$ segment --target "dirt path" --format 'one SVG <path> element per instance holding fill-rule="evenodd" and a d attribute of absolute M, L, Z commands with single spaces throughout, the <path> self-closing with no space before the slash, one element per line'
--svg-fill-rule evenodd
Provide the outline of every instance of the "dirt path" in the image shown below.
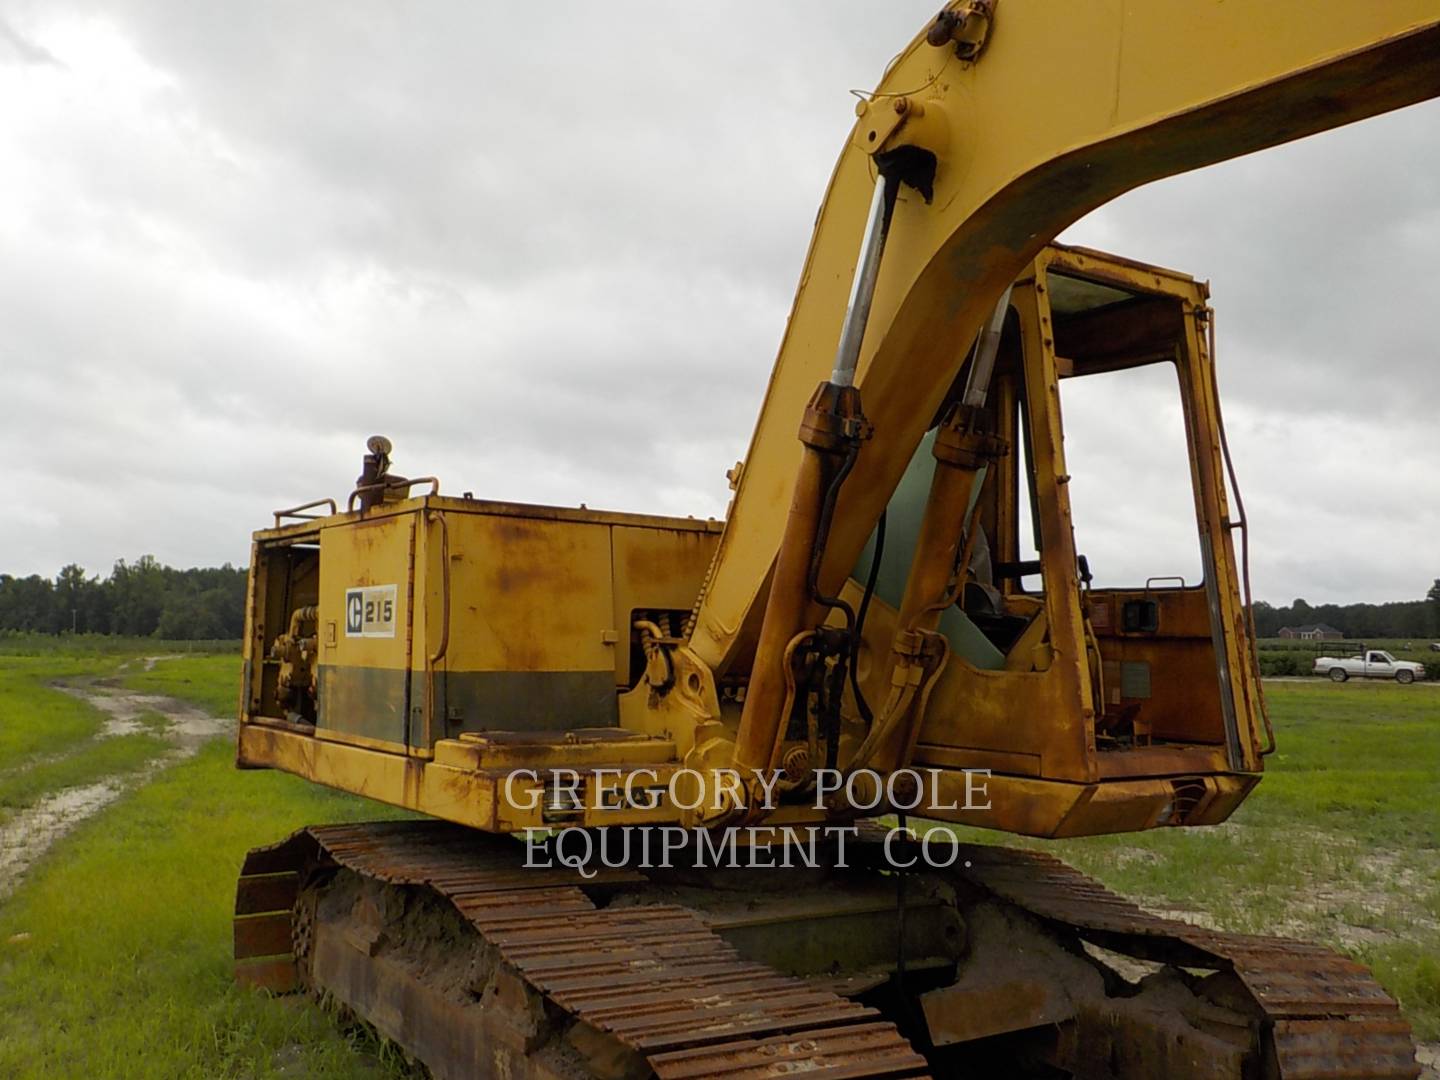
<path fill-rule="evenodd" d="M 100 810 L 118 797 L 124 788 L 118 781 L 104 781 L 88 786 L 63 790 L 20 812 L 0 826 L 0 900 L 6 898 L 19 883 L 23 875 L 52 843 L 76 824 Z"/>
<path fill-rule="evenodd" d="M 145 672 L 152 671 L 160 661 L 182 658 L 182 654 L 164 654 L 142 657 L 137 660 L 122 662 L 116 669 L 117 674 L 129 670 L 133 663 L 141 663 Z"/>
<path fill-rule="evenodd" d="M 144 783 L 165 767 L 194 755 L 205 742 L 232 729 L 234 720 L 212 717 L 202 709 L 171 698 L 127 690 L 108 680 L 96 680 L 53 687 L 96 706 L 107 718 L 98 739 L 148 731 L 162 736 L 171 748 L 137 773 L 55 792 L 0 824 L 0 901 L 13 892 L 25 873 L 55 841 L 131 788 Z M 140 719 L 153 714 L 163 718 L 163 727 Z M 146 658 L 146 671 L 153 667 L 152 661 L 165 658 Z"/>
<path fill-rule="evenodd" d="M 128 690 L 106 679 L 66 685 L 57 684 L 54 688 L 92 704 L 107 716 L 101 737 L 111 737 L 154 730 L 140 718 L 150 714 L 159 714 L 165 721 L 163 736 L 172 743 L 174 749 L 166 756 L 170 762 L 190 756 L 208 739 L 233 729 L 233 720 L 213 717 L 203 710 L 172 698 Z"/>

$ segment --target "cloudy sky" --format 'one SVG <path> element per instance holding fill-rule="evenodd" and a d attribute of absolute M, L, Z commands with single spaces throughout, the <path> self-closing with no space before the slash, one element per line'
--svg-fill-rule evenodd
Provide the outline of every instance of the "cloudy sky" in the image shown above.
<path fill-rule="evenodd" d="M 245 561 L 248 535 L 276 507 L 349 491 L 367 434 L 390 434 L 401 473 L 439 473 L 447 490 L 505 499 L 718 516 L 728 495 L 723 472 L 744 452 L 829 170 L 852 121 L 851 87 L 872 87 L 885 63 L 933 13 L 935 0 L 711 4 L 319 4 L 0 0 L 0 446 L 7 469 L 0 572 L 50 574 L 71 560 L 103 574 L 115 558 L 149 553 L 178 566 Z M 1133 193 L 1078 224 L 1063 238 L 1183 269 L 1213 281 L 1229 429 L 1254 527 L 1256 593 L 1275 602 L 1419 598 L 1440 570 L 1440 366 L 1433 322 L 1440 281 L 1440 109 L 1433 103 Z M 1112 425 L 1115 398 L 1086 389 L 1066 404 L 1076 458 L 1123 462 L 1127 482 L 1075 510 L 1081 546 L 1111 581 L 1179 571 L 1194 545 L 1189 525 L 1155 512 L 1166 457 L 1148 452 L 1151 414 L 1137 430 Z M 1155 491 L 1137 533 L 1120 534 L 1114 507 Z M 1149 402 L 1147 386 L 1122 399 Z"/>

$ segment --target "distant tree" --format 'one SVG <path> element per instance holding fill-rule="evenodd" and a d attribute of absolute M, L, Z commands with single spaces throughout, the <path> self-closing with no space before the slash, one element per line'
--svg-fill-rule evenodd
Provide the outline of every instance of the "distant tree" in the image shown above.
<path fill-rule="evenodd" d="M 99 578 L 87 578 L 84 569 L 73 563 L 62 568 L 55 580 L 53 588 L 54 611 L 53 620 L 58 631 L 105 632 L 108 628 L 108 620 L 103 618 L 104 608 Z"/>
<path fill-rule="evenodd" d="M 1285 607 L 1273 607 L 1258 600 L 1255 605 L 1257 631 L 1260 637 L 1274 637 L 1282 627 L 1324 623 L 1339 630 L 1350 640 L 1365 640 L 1377 638 L 1423 638 L 1433 635 L 1440 637 L 1440 628 L 1434 628 L 1436 619 L 1440 617 L 1440 607 L 1435 598 L 1436 589 L 1432 588 L 1430 599 L 1390 602 L 1381 605 L 1361 603 L 1344 605 L 1328 604 L 1313 606 L 1300 599 Z"/>
<path fill-rule="evenodd" d="M 234 639 L 243 634 L 246 572 L 227 564 L 221 567 L 178 570 L 164 565 L 148 555 L 131 564 L 119 559 L 105 581 L 89 575 L 76 563 L 63 567 L 52 581 L 35 575 L 22 579 L 0 573 L 0 631 L 108 633 L 188 639 Z"/>
<path fill-rule="evenodd" d="M 1254 602 L 1253 607 L 1256 635 L 1262 638 L 1276 636 L 1282 625 L 1279 614 L 1276 608 L 1268 602 L 1262 600 Z"/>
<path fill-rule="evenodd" d="M 158 622 L 157 636 L 169 639 L 209 639 L 223 637 L 224 626 L 218 613 L 208 608 L 198 595 L 181 593 L 169 598 Z"/>
<path fill-rule="evenodd" d="M 1440 578 L 1436 578 L 1433 583 L 1427 595 L 1427 602 L 1430 612 L 1430 625 L 1429 634 L 1440 639 Z"/>
<path fill-rule="evenodd" d="M 164 606 L 165 576 L 153 556 L 144 555 L 132 565 L 127 565 L 123 559 L 116 562 L 108 582 L 112 595 L 112 630 L 117 633 L 134 636 L 149 636 L 156 632 Z"/>
<path fill-rule="evenodd" d="M 34 575 L 19 579 L 4 574 L 0 579 L 0 624 L 5 628 L 23 631 L 53 633 L 58 629 L 54 615 L 53 589 L 50 580 Z"/>

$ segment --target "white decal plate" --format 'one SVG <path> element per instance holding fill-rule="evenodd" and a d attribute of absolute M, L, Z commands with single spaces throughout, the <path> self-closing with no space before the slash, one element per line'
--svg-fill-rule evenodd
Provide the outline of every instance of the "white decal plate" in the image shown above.
<path fill-rule="evenodd" d="M 347 588 L 345 599 L 345 633 L 347 637 L 378 638 L 395 638 L 397 585 L 387 585 Z"/>

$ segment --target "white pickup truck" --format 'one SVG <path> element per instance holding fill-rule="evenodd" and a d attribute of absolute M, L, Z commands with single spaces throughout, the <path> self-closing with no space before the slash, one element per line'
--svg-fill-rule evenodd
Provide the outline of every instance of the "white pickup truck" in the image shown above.
<path fill-rule="evenodd" d="M 1425 677 L 1425 667 L 1417 662 L 1398 660 L 1389 652 L 1381 650 L 1367 650 L 1362 654 L 1345 658 L 1323 657 L 1316 659 L 1312 674 L 1327 675 L 1332 681 L 1343 682 L 1352 676 L 1368 678 L 1384 678 L 1407 684 Z"/>

